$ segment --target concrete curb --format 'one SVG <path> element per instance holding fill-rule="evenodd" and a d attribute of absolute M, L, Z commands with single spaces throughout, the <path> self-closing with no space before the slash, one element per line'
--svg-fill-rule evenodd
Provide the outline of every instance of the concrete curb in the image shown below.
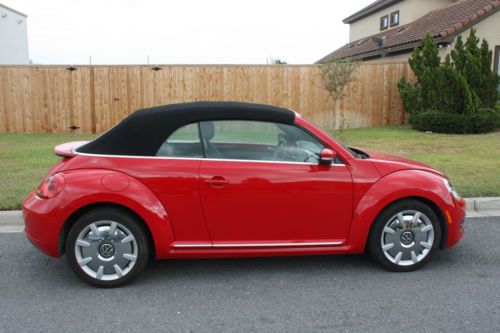
<path fill-rule="evenodd" d="M 7 232 L 21 232 L 24 228 L 24 223 L 21 211 L 0 211 L 0 232 L 6 233 Z"/>
<path fill-rule="evenodd" d="M 467 217 L 471 217 L 500 216 L 500 197 L 479 197 L 477 198 L 469 198 L 463 199 L 466 201 L 467 209 Z"/>
<path fill-rule="evenodd" d="M 483 198 L 468 198 L 464 200 L 468 203 L 467 204 L 468 210 L 472 210 L 480 212 L 480 211 L 495 210 L 500 210 L 500 197 L 485 197 Z"/>
<path fill-rule="evenodd" d="M 467 217 L 500 217 L 500 197 L 485 197 L 483 198 L 468 198 L 464 199 L 467 205 Z M 21 232 L 24 228 L 24 223 L 21 211 L 0 211 L 0 232 Z"/>

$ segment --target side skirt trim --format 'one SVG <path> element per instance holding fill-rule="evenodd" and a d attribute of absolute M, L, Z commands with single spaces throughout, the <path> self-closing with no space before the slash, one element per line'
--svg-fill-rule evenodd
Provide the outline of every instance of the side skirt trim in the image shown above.
<path fill-rule="evenodd" d="M 212 244 L 208 243 L 204 244 L 182 243 L 174 244 L 173 247 L 176 248 L 249 248 L 272 247 L 305 247 L 328 246 L 336 246 L 344 244 L 343 242 L 334 241 L 336 242 L 295 242 L 261 243 L 220 243 Z"/>

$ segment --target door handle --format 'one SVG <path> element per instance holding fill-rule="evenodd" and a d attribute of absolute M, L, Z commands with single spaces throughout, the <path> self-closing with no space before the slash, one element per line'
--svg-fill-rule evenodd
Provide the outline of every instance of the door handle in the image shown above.
<path fill-rule="evenodd" d="M 219 176 L 215 176 L 210 179 L 208 179 L 204 180 L 205 183 L 212 186 L 223 186 L 229 183 L 229 181 L 223 177 Z"/>

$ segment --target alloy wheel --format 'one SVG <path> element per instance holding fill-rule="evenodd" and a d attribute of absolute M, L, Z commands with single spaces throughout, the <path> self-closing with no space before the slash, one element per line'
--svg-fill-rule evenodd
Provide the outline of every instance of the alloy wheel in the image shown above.
<path fill-rule="evenodd" d="M 409 266 L 417 264 L 425 258 L 430 252 L 433 247 L 435 238 L 434 229 L 432 222 L 424 213 L 414 210 L 406 210 L 396 214 L 389 219 L 384 226 L 381 236 L 381 245 L 382 251 L 386 258 L 393 263 L 400 266 Z"/>
<path fill-rule="evenodd" d="M 83 271 L 92 278 L 103 281 L 109 281 L 116 280 L 128 274 L 133 268 L 136 263 L 138 255 L 138 247 L 136 239 L 130 230 L 120 223 L 113 221 L 102 220 L 90 224 L 82 229 L 78 235 L 74 247 L 76 261 Z"/>

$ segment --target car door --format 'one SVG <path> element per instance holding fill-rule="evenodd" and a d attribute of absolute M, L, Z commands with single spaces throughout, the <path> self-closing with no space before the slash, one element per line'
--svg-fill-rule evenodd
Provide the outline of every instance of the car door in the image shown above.
<path fill-rule="evenodd" d="M 203 144 L 205 149 L 206 158 L 202 160 L 200 167 L 200 191 L 205 219 L 214 246 L 286 246 L 290 243 L 311 243 L 340 244 L 346 240 L 352 215 L 352 180 L 348 168 L 340 162 L 329 166 L 319 166 L 319 154 L 324 145 L 303 129 L 290 125 L 252 121 L 214 121 L 200 123 Z"/>
<path fill-rule="evenodd" d="M 133 171 L 135 177 L 139 179 L 152 190 L 162 203 L 166 210 L 173 229 L 177 247 L 189 244 L 202 244 L 211 247 L 211 242 L 204 218 L 199 191 L 199 169 L 203 153 L 202 147 L 199 135 L 199 128 L 197 123 L 192 123 L 179 128 L 168 137 L 158 150 L 155 158 L 146 159 L 141 163 L 136 163 Z"/>

